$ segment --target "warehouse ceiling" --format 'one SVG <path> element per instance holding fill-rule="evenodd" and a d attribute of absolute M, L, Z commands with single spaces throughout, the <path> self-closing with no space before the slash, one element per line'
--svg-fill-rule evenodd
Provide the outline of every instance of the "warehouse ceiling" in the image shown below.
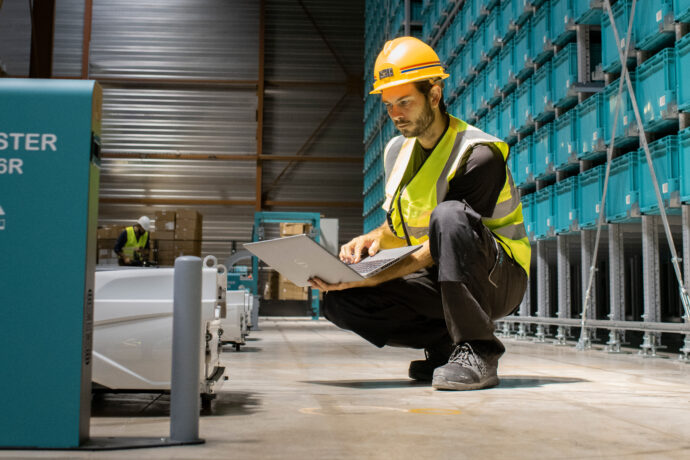
<path fill-rule="evenodd" d="M 339 218 L 341 242 L 362 233 L 362 133 L 363 1 L 337 2 L 311 0 L 163 0 L 144 2 L 133 0 L 59 0 L 55 5 L 52 75 L 58 78 L 93 78 L 104 86 L 103 114 L 100 224 L 126 224 L 141 215 L 164 209 L 197 208 L 204 216 L 203 253 L 226 257 L 234 244 L 250 241 L 254 211 L 261 210 L 319 212 L 327 217 Z M 7 0 L 0 12 L 0 59 L 10 76 L 29 76 L 32 23 L 26 1 Z M 270 237 L 278 229 L 267 229 Z"/>

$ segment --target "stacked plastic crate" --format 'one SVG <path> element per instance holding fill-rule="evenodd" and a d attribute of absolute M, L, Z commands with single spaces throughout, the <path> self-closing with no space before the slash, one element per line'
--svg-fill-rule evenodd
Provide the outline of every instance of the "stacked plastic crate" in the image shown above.
<path fill-rule="evenodd" d="M 533 241 L 597 225 L 607 148 L 614 133 L 616 138 L 606 213 L 606 221 L 617 222 L 633 219 L 641 213 L 657 213 L 644 151 L 639 150 L 639 133 L 625 81 L 614 127 L 621 68 L 618 52 L 631 47 L 626 63 L 645 129 L 657 140 L 650 145 L 664 201 L 671 211 L 680 203 L 690 202 L 690 174 L 683 173 L 690 164 L 690 127 L 679 132 L 679 112 L 690 112 L 690 79 L 680 77 L 683 69 L 690 69 L 690 35 L 677 39 L 674 31 L 675 23 L 690 23 L 690 0 L 637 0 L 632 32 L 626 37 L 633 0 L 612 0 L 612 15 L 620 35 L 616 41 L 606 7 L 599 2 L 568 0 L 424 0 L 412 1 L 413 19 L 420 26 L 412 31 L 436 49 L 450 76 L 443 91 L 450 112 L 511 144 L 510 166 L 521 194 Z M 365 227 L 367 231 L 381 224 L 386 217 L 380 209 L 385 181 L 381 159 L 386 143 L 396 134 L 377 96 L 365 97 Z M 365 89 L 370 88 L 374 60 L 384 41 L 401 35 L 403 0 L 384 2 L 367 0 Z M 586 48 L 576 35 L 577 25 L 595 26 L 588 31 L 592 70 L 599 69 L 602 87 L 589 93 L 578 93 L 578 55 Z"/>

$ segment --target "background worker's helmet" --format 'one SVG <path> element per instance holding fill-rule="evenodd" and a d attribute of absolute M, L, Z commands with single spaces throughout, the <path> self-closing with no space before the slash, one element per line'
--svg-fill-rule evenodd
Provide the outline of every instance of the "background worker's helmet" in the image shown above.
<path fill-rule="evenodd" d="M 382 50 L 377 57 L 374 67 L 374 78 L 373 89 L 369 94 L 377 94 L 388 88 L 416 81 L 445 79 L 449 76 L 444 70 L 438 56 L 431 47 L 415 37 L 401 37 L 386 42 Z"/>
<path fill-rule="evenodd" d="M 149 231 L 151 224 L 149 217 L 145 216 L 141 216 L 136 222 L 147 232 Z"/>

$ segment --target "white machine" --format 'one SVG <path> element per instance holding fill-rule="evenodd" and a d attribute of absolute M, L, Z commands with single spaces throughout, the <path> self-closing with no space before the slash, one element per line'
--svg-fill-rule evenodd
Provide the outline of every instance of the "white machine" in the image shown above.
<path fill-rule="evenodd" d="M 114 269 L 100 269 L 96 271 L 95 284 L 93 370 L 92 381 L 109 390 L 170 390 L 173 319 L 173 268 L 140 268 L 121 267 Z M 200 361 L 200 393 L 204 402 L 210 402 L 223 381 L 225 368 L 220 365 L 221 340 L 220 336 L 221 318 L 226 309 L 226 273 L 224 265 L 217 265 L 215 257 L 209 256 L 204 261 L 202 272 L 202 339 L 199 345 Z"/>
<path fill-rule="evenodd" d="M 235 290 L 233 291 L 227 291 L 226 298 L 227 311 L 225 317 L 221 319 L 221 340 L 225 343 L 230 343 L 235 346 L 235 350 L 239 351 L 241 346 L 246 344 L 246 338 L 248 335 L 248 331 L 247 296 L 254 297 L 245 290 Z"/>

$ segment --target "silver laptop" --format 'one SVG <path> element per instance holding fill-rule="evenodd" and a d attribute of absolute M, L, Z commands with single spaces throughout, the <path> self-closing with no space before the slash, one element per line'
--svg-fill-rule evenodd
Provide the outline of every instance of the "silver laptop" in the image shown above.
<path fill-rule="evenodd" d="M 309 278 L 317 277 L 330 284 L 360 281 L 373 275 L 393 265 L 421 247 L 420 245 L 391 249 L 381 250 L 373 256 L 366 258 L 355 264 L 346 264 L 319 244 L 305 234 L 251 243 L 245 243 L 244 247 L 299 287 L 309 286 Z"/>

